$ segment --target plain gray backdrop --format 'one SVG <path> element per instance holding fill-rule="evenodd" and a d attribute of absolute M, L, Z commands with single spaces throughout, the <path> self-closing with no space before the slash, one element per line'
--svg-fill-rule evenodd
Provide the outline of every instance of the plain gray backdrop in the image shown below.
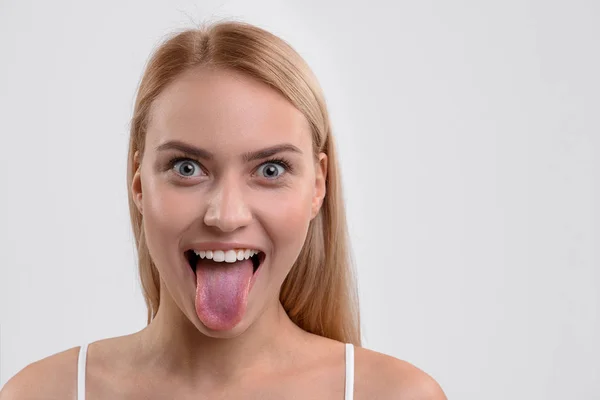
<path fill-rule="evenodd" d="M 150 53 L 167 33 L 201 22 L 233 17 L 264 27 L 291 43 L 312 67 L 324 88 L 340 153 L 349 224 L 360 289 L 364 346 L 411 362 L 436 378 L 451 399 L 477 400 L 534 399 L 600 399 L 599 149 L 600 117 L 600 4 L 596 1 L 314 1 L 0 1 L 0 386 L 28 363 L 82 343 L 135 332 L 145 325 L 146 312 L 141 293 L 128 214 L 125 177 L 128 132 L 135 91 Z"/>

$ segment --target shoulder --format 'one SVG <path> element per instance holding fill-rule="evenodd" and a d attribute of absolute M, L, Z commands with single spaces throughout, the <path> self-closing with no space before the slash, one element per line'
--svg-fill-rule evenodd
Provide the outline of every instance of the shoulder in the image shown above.
<path fill-rule="evenodd" d="M 422 400 L 447 400 L 446 396 L 438 383 L 426 373 L 408 362 L 380 353 L 360 347 L 355 347 L 355 392 L 357 398 L 399 399 Z"/>
<path fill-rule="evenodd" d="M 0 392 L 0 400 L 17 400 L 56 399 L 75 398 L 76 384 L 77 363 L 79 352 L 79 347 L 75 347 L 52 355 L 28 365 L 11 378 L 4 386 Z"/>

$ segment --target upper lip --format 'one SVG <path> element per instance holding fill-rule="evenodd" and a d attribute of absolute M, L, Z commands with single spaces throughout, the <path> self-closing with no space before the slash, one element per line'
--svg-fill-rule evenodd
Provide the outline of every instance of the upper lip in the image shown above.
<path fill-rule="evenodd" d="M 220 250 L 245 249 L 257 250 L 264 253 L 264 250 L 259 246 L 251 244 L 235 242 L 195 242 L 197 243 L 188 244 L 186 250 L 206 251 L 207 250 Z"/>

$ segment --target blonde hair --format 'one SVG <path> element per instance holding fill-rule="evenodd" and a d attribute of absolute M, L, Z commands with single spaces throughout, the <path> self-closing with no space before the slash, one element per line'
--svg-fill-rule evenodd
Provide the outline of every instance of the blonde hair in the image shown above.
<path fill-rule="evenodd" d="M 238 71 L 263 82 L 279 92 L 304 114 L 310 125 L 315 158 L 321 151 L 328 155 L 328 166 L 325 197 L 319 214 L 311 221 L 305 242 L 297 260 L 283 283 L 280 294 L 280 301 L 293 322 L 306 331 L 346 343 L 361 344 L 358 296 L 350 252 L 338 161 L 330 126 L 329 116 L 321 88 L 309 67 L 297 52 L 283 40 L 271 33 L 248 23 L 233 21 L 224 21 L 201 27 L 175 32 L 157 48 L 148 62 L 137 93 L 130 131 L 127 178 L 130 216 L 138 252 L 138 265 L 142 288 L 148 310 L 148 324 L 155 317 L 160 301 L 160 275 L 151 258 L 143 233 L 143 219 L 134 202 L 131 186 L 135 171 L 134 154 L 138 152 L 142 158 L 151 105 L 164 88 L 184 71 L 204 65 Z"/>

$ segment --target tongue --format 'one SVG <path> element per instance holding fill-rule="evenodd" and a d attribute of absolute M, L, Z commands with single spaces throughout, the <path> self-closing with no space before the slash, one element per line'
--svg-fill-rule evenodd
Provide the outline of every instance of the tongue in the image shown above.
<path fill-rule="evenodd" d="M 228 330 L 233 328 L 242 320 L 247 304 L 247 298 L 251 279 L 253 275 L 253 265 L 250 259 L 234 262 L 236 263 L 215 262 L 211 260 L 199 259 L 196 268 L 196 276 L 197 280 L 195 306 L 198 317 L 207 328 L 215 330 Z"/>

